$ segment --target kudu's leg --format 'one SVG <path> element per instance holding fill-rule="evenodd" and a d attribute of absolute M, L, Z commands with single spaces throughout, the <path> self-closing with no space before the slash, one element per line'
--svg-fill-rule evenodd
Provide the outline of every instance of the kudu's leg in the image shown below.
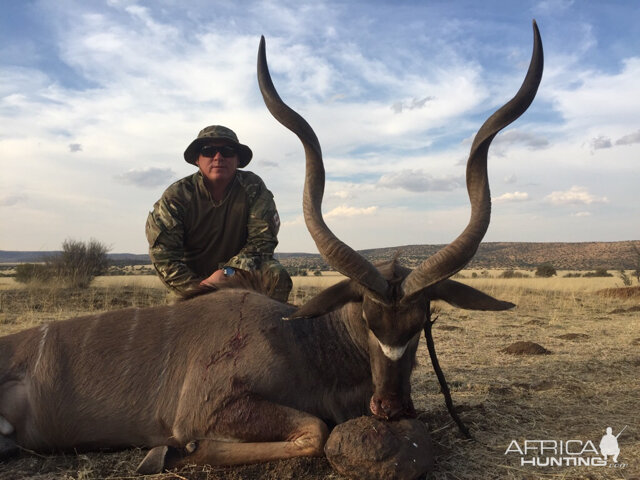
<path fill-rule="evenodd" d="M 141 473 L 157 473 L 157 468 L 162 466 L 157 457 L 164 458 L 164 469 L 179 468 L 188 465 L 232 465 L 256 463 L 302 456 L 321 456 L 329 433 L 328 428 L 324 422 L 318 418 L 298 410 L 247 395 L 226 404 L 223 410 L 213 414 L 214 422 L 203 435 L 185 436 L 177 432 L 182 430 L 179 426 L 176 432 L 186 447 L 183 451 L 176 454 L 165 447 L 157 447 L 151 450 L 138 468 Z"/>

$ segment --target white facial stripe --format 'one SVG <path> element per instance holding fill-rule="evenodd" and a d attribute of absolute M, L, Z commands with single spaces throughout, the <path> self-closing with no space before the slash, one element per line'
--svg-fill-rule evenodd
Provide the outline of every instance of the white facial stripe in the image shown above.
<path fill-rule="evenodd" d="M 384 344 L 378 340 L 380 346 L 384 355 L 391 360 L 396 361 L 400 359 L 403 355 L 407 348 L 408 344 L 400 347 L 394 347 Z"/>
<path fill-rule="evenodd" d="M 369 296 L 368 299 L 374 303 L 375 303 L 382 306 L 390 306 L 390 303 L 384 301 L 372 296 Z"/>

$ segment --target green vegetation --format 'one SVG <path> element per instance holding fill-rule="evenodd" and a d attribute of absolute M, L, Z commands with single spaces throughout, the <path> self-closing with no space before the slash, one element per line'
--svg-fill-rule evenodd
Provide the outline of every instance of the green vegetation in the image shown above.
<path fill-rule="evenodd" d="M 539 277 L 549 278 L 556 275 L 557 273 L 555 268 L 549 263 L 545 263 L 538 266 L 535 272 L 535 275 Z"/>
<path fill-rule="evenodd" d="M 603 268 L 599 268 L 597 269 L 596 269 L 592 272 L 588 272 L 583 274 L 584 277 L 612 277 L 613 275 Z"/>
<path fill-rule="evenodd" d="M 499 278 L 525 278 L 529 277 L 529 275 L 525 273 L 511 269 L 510 269 L 503 271 Z"/>
<path fill-rule="evenodd" d="M 43 263 L 35 263 L 19 264 L 16 268 L 15 280 L 22 283 L 41 283 L 54 280 L 71 288 L 86 288 L 95 276 L 105 273 L 109 265 L 107 256 L 108 248 L 103 244 L 93 239 L 87 242 L 68 239 L 63 242 L 61 253 L 48 259 Z"/>
<path fill-rule="evenodd" d="M 632 285 L 632 281 L 630 277 L 629 277 L 626 272 L 623 268 L 619 270 L 619 275 L 622 281 L 624 286 L 630 286 Z"/>

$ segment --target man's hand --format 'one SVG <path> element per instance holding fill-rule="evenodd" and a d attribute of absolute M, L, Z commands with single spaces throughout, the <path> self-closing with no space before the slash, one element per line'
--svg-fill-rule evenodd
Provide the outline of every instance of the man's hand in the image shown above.
<path fill-rule="evenodd" d="M 228 279 L 224 274 L 222 269 L 218 269 L 212 273 L 209 277 L 201 281 L 199 285 L 214 287 L 218 284 L 226 282 Z"/>

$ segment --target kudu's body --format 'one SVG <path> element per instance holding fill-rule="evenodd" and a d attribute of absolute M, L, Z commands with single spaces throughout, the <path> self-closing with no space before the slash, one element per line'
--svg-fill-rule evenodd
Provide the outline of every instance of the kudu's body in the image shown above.
<path fill-rule="evenodd" d="M 377 268 L 335 237 L 324 223 L 321 212 L 324 172 L 319 143 L 309 124 L 281 101 L 271 82 L 262 40 L 258 59 L 258 79 L 265 103 L 275 118 L 298 135 L 304 146 L 306 159 L 304 210 L 307 227 L 326 261 L 349 279 L 329 288 L 298 309 L 277 302 L 255 291 L 224 289 L 171 306 L 123 310 L 46 325 L 0 339 L 0 452 L 14 444 L 34 450 L 139 446 L 153 447 L 141 465 L 143 473 L 183 463 L 235 464 L 306 455 L 321 455 L 328 432 L 327 423 L 338 423 L 368 412 L 385 419 L 413 415 L 410 378 L 421 331 L 425 328 L 430 302 L 439 298 L 464 309 L 501 310 L 514 306 L 447 279 L 469 262 L 489 225 L 490 202 L 486 165 L 488 147 L 496 133 L 521 115 L 533 100 L 542 72 L 542 50 L 538 32 L 534 23 L 534 52 L 527 77 L 517 95 L 487 120 L 475 137 L 467 167 L 467 185 L 471 202 L 471 222 L 458 238 L 412 271 L 392 262 Z"/>
<path fill-rule="evenodd" d="M 49 324 L 0 339 L 0 414 L 14 429 L 13 437 L 18 445 L 38 451 L 53 449 L 168 445 L 178 447 L 207 438 L 228 441 L 265 441 L 287 438 L 291 426 L 267 406 L 268 402 L 297 409 L 337 423 L 364 413 L 371 393 L 371 379 L 364 326 L 346 313 L 351 306 L 330 313 L 324 321 L 302 320 L 287 323 L 281 319 L 296 310 L 255 292 L 244 290 L 222 290 L 175 305 L 142 309 L 129 309 Z"/>

